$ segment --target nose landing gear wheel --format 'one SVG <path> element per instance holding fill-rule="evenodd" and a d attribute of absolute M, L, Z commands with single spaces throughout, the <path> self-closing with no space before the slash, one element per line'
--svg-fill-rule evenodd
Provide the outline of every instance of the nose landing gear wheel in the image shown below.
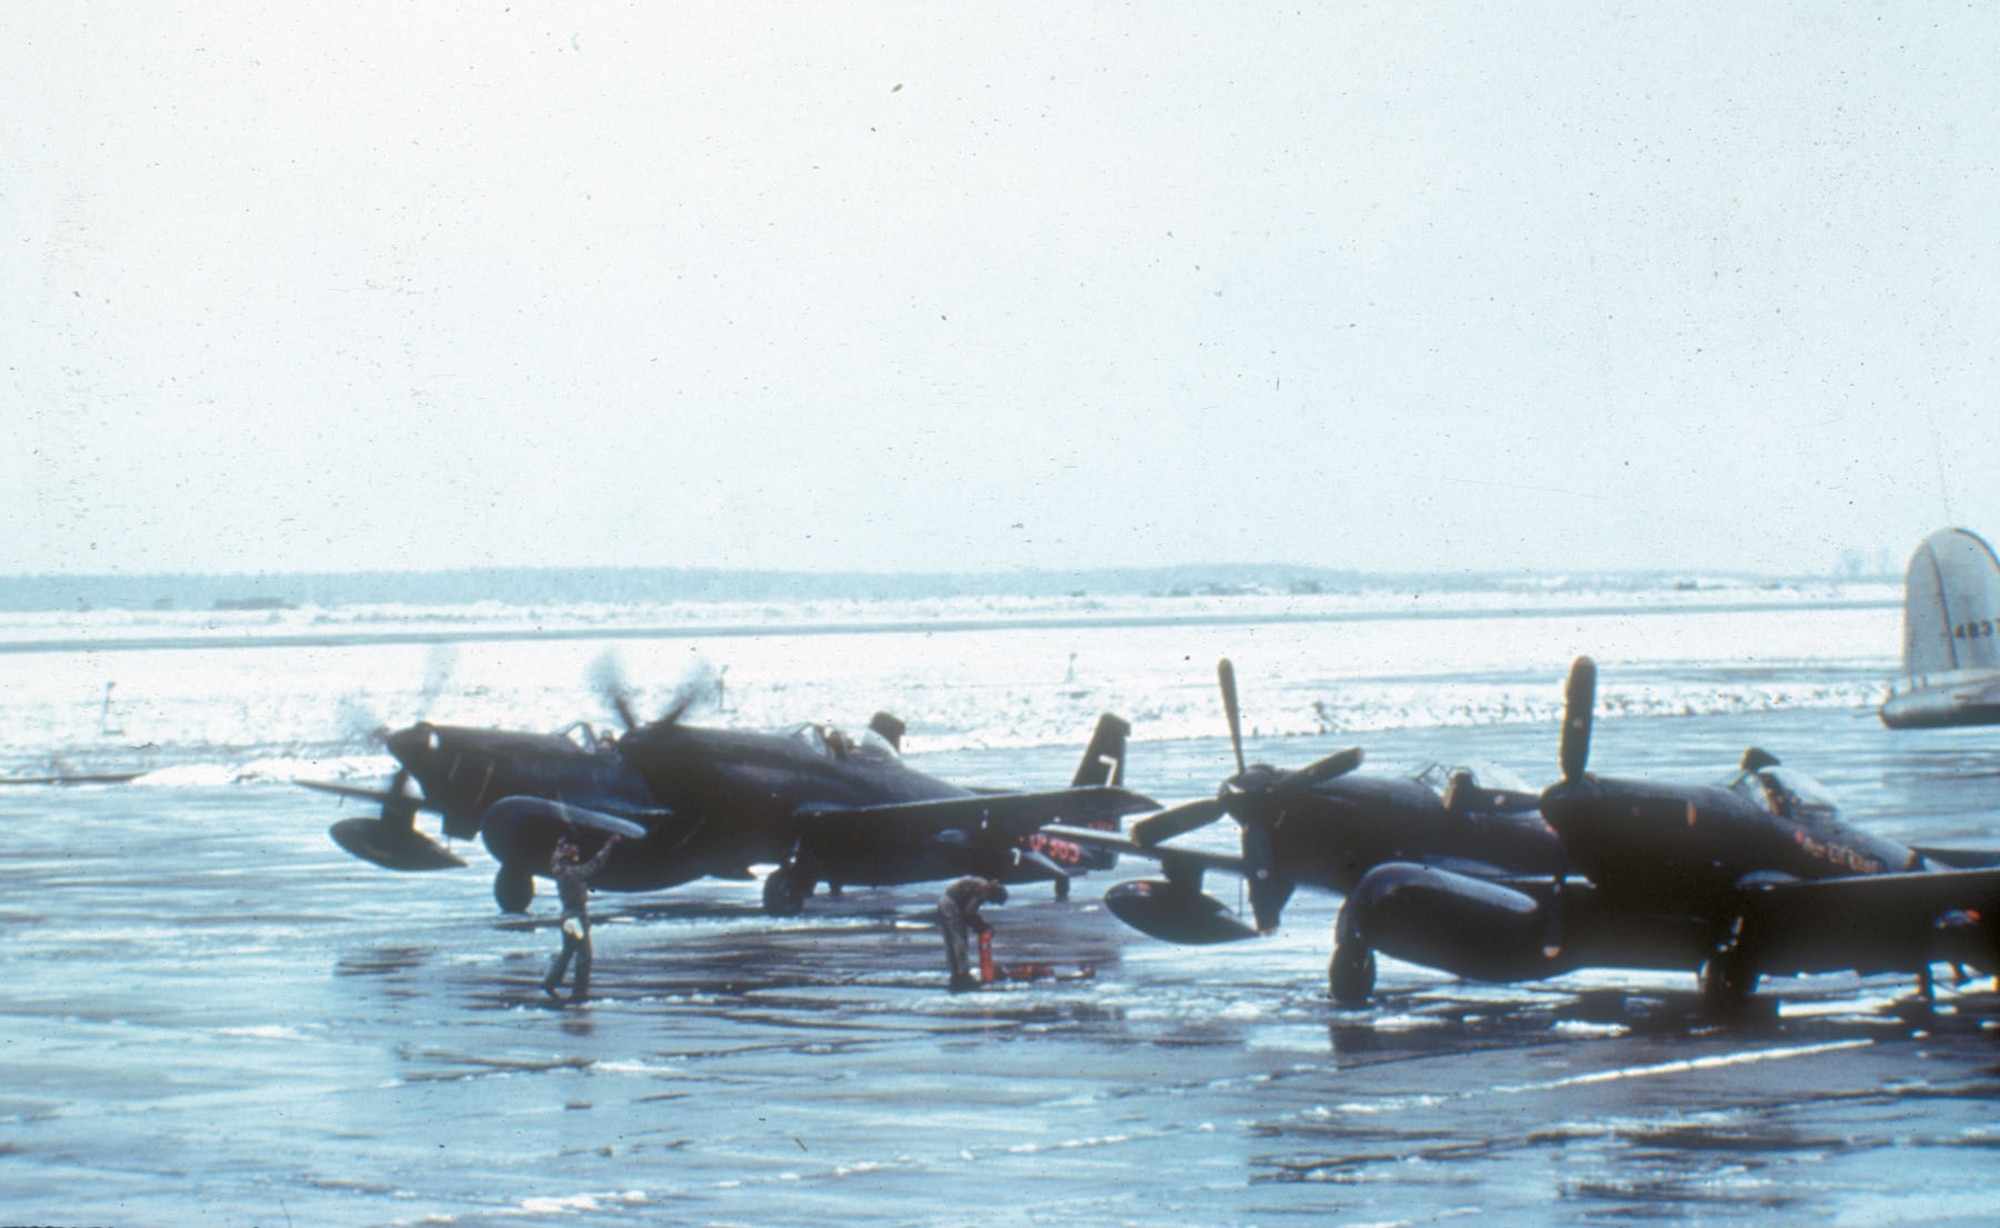
<path fill-rule="evenodd" d="M 1376 957 L 1372 949 L 1353 943 L 1336 945 L 1329 967 L 1329 994 L 1337 1005 L 1348 1008 L 1356 1008 L 1366 1005 L 1376 979 Z"/>
<path fill-rule="evenodd" d="M 503 863 L 494 880 L 494 896 L 499 907 L 505 912 L 513 914 L 526 913 L 534 897 L 535 889 L 533 874 L 525 868 Z"/>
<path fill-rule="evenodd" d="M 776 917 L 795 916 L 802 912 L 805 901 L 813 892 L 815 884 L 813 879 L 800 870 L 795 864 L 787 863 L 772 871 L 764 882 L 763 905 L 767 914 Z"/>

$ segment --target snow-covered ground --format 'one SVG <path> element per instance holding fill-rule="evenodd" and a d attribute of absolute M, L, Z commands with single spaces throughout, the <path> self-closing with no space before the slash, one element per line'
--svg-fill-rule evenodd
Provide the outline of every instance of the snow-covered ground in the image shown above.
<path fill-rule="evenodd" d="M 108 611 L 0 616 L 0 775 L 115 768 L 207 768 L 167 779 L 265 778 L 382 769 L 370 732 L 416 720 L 550 730 L 574 720 L 613 720 L 593 679 L 611 668 L 626 680 L 642 713 L 663 708 L 688 678 L 713 680 L 693 720 L 752 728 L 783 728 L 809 719 L 855 728 L 880 708 L 905 718 L 913 751 L 1080 743 L 1104 710 L 1130 718 L 1139 742 L 1209 736 L 1221 730 L 1213 664 L 1226 655 L 1238 665 L 1247 727 L 1269 736 L 1553 721 L 1569 659 L 1584 652 L 1600 661 L 1603 717 L 1867 706 L 1879 701 L 1900 640 L 1899 594 L 1883 585 L 1807 588 L 1738 586 L 1630 591 L 1521 590 L 1163 598 L 999 599 L 634 607 L 377 607 L 214 613 Z"/>

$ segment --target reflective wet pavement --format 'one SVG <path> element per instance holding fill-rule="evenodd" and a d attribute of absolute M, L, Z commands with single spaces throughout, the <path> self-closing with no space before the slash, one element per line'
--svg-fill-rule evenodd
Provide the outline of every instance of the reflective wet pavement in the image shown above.
<path fill-rule="evenodd" d="M 1066 906 L 1029 887 L 996 914 L 1003 963 L 1049 963 L 1076 978 L 949 996 L 927 890 L 852 891 L 781 924 L 760 915 L 757 884 L 712 883 L 647 897 L 599 896 L 598 1000 L 583 1009 L 551 1007 L 535 986 L 556 941 L 546 898 L 526 921 L 496 914 L 482 855 L 464 871 L 400 877 L 346 858 L 324 834 L 341 810 L 299 789 L 238 787 L 19 789 L 0 796 L 0 977 L 0 1221 L 73 1224 L 734 1223 L 1100 1224 L 1774 1222 L 1991 1224 L 2000 1201 L 2000 1007 L 1983 980 L 1920 1015 L 1899 978 L 1828 977 L 1770 984 L 1765 1017 L 1718 1027 L 1694 1010 L 1692 976 L 1583 975 L 1545 986 L 1484 987 L 1389 963 L 1370 1010 L 1338 1012 L 1322 996 L 1335 900 L 1301 893 L 1276 938 L 1218 949 L 1171 948 L 1126 931 L 1093 904 L 1113 875 L 1084 881 Z M 1723 773 L 1750 740 L 1788 754 L 1889 835 L 1996 841 L 1985 799 L 2000 794 L 1999 759 L 1973 734 L 1893 736 L 1852 710 L 1601 723 L 1594 759 L 1605 771 Z M 1369 735 L 1374 766 L 1450 748 L 1542 777 L 1551 730 L 1503 727 Z M 1225 744 L 1138 743 L 1133 782 L 1167 799 L 1207 793 L 1224 772 Z M 930 755 L 927 771 L 1036 786 L 1067 776 L 1072 750 Z M 1305 738 L 1252 745 L 1256 756 L 1296 766 L 1337 744 Z"/>

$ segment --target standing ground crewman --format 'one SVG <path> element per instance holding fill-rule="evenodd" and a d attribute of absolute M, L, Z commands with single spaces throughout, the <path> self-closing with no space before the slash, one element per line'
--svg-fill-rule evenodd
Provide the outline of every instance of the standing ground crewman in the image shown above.
<path fill-rule="evenodd" d="M 562 946 L 542 984 L 545 993 L 560 1002 L 559 990 L 574 956 L 575 978 L 571 1002 L 580 1003 L 588 999 L 592 956 L 588 907 L 589 880 L 605 863 L 621 838 L 613 833 L 590 861 L 582 862 L 580 849 L 567 834 L 559 839 L 551 858 L 551 874 L 557 886 L 562 915 Z"/>
<path fill-rule="evenodd" d="M 976 988 L 981 982 L 970 972 L 967 948 L 967 931 L 983 936 L 991 934 L 992 928 L 978 910 L 985 903 L 1004 904 L 1007 898 L 1006 887 L 996 880 L 978 877 L 967 877 L 954 882 L 940 898 L 938 908 L 950 976 L 949 991 L 960 992 Z"/>

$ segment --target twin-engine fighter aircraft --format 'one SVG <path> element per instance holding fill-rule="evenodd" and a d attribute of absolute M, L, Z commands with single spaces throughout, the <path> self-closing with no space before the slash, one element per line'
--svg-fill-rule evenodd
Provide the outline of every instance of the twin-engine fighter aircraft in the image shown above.
<path fill-rule="evenodd" d="M 1339 973 L 1376 951 L 1483 981 L 1534 980 L 1586 967 L 1698 969 L 1703 995 L 1715 1008 L 1732 1008 L 1753 992 L 1760 976 L 1846 970 L 1913 972 L 1928 997 L 1935 962 L 2000 971 L 2000 853 L 1908 847 L 1845 825 L 1820 786 L 1753 747 L 1736 774 L 1719 786 L 1663 785 L 1587 774 L 1596 666 L 1580 657 L 1568 681 L 1560 754 L 1562 779 L 1541 793 L 1540 814 L 1560 834 L 1576 875 L 1494 880 L 1426 864 L 1391 863 L 1376 867 L 1350 893 L 1338 921 L 1333 996 L 1349 1005 L 1366 999 L 1365 986 Z"/>
<path fill-rule="evenodd" d="M 1931 534 L 1912 556 L 1906 577 L 1902 674 L 1879 711 L 1882 722 L 1892 728 L 1923 728 L 2000 723 L 2000 565 L 1988 543 L 1972 532 L 1954 527 Z"/>
<path fill-rule="evenodd" d="M 1354 775 L 1363 758 L 1360 749 L 1344 750 L 1294 772 L 1245 762 L 1234 669 L 1227 659 L 1218 662 L 1218 675 L 1237 768 L 1215 799 L 1182 804 L 1135 823 L 1128 839 L 1056 827 L 1050 834 L 1159 861 L 1166 878 L 1118 883 L 1105 894 L 1106 906 L 1129 925 L 1164 941 L 1199 944 L 1237 940 L 1276 930 L 1283 906 L 1299 884 L 1345 894 L 1385 863 L 1438 868 L 1473 882 L 1515 876 L 1560 877 L 1567 869 L 1560 841 L 1537 813 L 1536 792 L 1489 767 L 1483 783 L 1474 769 L 1433 764 L 1410 777 Z M 1255 929 L 1234 918 L 1224 904 L 1202 893 L 1201 878 L 1210 869 L 1240 875 L 1248 882 Z M 1168 842 L 1228 815 L 1240 827 L 1240 854 L 1231 856 Z M 1355 947 L 1349 969 L 1336 958 L 1332 972 L 1337 996 L 1365 998 L 1373 979 L 1373 953 Z"/>
<path fill-rule="evenodd" d="M 818 883 L 886 885 L 978 874 L 1012 882 L 1050 881 L 1065 896 L 1070 875 L 1115 864 L 1115 856 L 1041 832 L 1059 818 L 1089 830 L 1116 832 L 1122 816 L 1157 809 L 1157 804 L 1120 786 L 1128 725 L 1115 715 L 1103 716 L 1071 788 L 1044 792 L 976 791 L 922 774 L 903 764 L 899 749 L 902 721 L 880 713 L 859 742 L 818 724 L 775 735 L 684 724 L 687 699 L 678 700 L 661 719 L 639 726 L 621 696 L 615 700 L 629 731 L 615 738 L 578 724 L 554 736 L 420 723 L 389 735 L 386 744 L 401 766 L 386 791 L 301 780 L 308 787 L 381 804 L 380 818 L 342 820 L 330 829 L 335 840 L 356 856 L 399 871 L 437 869 L 465 863 L 414 828 L 418 810 L 440 813 L 448 837 L 479 837 L 500 864 L 493 891 L 503 911 L 525 912 L 560 834 L 575 831 L 587 857 L 607 832 L 624 837 L 591 886 L 616 891 L 653 891 L 707 876 L 748 880 L 752 864 L 780 863 L 765 881 L 764 906 L 773 915 L 797 914 Z"/>

